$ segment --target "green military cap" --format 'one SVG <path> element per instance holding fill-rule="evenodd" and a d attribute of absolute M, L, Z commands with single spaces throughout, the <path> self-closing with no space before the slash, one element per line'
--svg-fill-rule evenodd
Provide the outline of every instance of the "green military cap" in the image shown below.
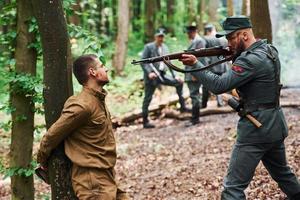
<path fill-rule="evenodd" d="M 225 31 L 219 32 L 216 35 L 217 38 L 225 36 L 235 31 L 242 29 L 248 28 L 252 28 L 252 25 L 250 20 L 248 17 L 240 15 L 241 16 L 235 16 L 227 17 L 225 21 L 222 24 L 223 30 Z"/>
<path fill-rule="evenodd" d="M 197 26 L 196 22 L 192 22 L 191 24 L 185 27 L 185 29 L 187 33 L 192 32 L 197 30 Z"/>
<path fill-rule="evenodd" d="M 164 28 L 160 28 L 156 30 L 155 35 L 156 36 L 165 36 L 165 29 Z"/>

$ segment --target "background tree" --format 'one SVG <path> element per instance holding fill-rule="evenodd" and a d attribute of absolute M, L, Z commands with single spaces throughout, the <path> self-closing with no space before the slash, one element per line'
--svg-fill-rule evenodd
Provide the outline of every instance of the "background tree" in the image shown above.
<path fill-rule="evenodd" d="M 188 19 L 188 22 L 185 24 L 191 24 L 192 22 L 196 22 L 196 15 L 195 11 L 196 12 L 195 8 L 196 8 L 194 4 L 195 3 L 194 0 L 185 0 L 185 3 L 188 16 L 187 15 Z"/>
<path fill-rule="evenodd" d="M 203 29 L 204 31 L 204 14 L 206 7 L 206 1 L 204 0 L 199 0 L 198 3 L 197 9 L 198 7 L 197 14 L 198 12 L 197 17 L 197 22 L 198 30 L 202 31 Z"/>
<path fill-rule="evenodd" d="M 220 2 L 218 1 L 220 0 L 209 0 L 208 3 L 208 12 L 209 20 L 212 22 L 216 22 L 218 18 L 218 14 L 217 11 L 219 7 Z"/>
<path fill-rule="evenodd" d="M 41 37 L 43 56 L 44 72 L 44 98 L 45 118 L 47 130 L 59 117 L 66 99 L 73 93 L 70 63 L 71 59 L 69 58 L 70 54 L 70 47 L 67 27 L 61 0 L 53 1 L 33 0 L 32 1 L 35 16 L 37 20 Z M 67 157 L 65 156 L 63 142 L 51 154 L 48 164 L 51 185 L 52 199 L 76 199 L 72 187 L 70 179 L 70 170 L 71 164 Z"/>
<path fill-rule="evenodd" d="M 157 9 L 156 1 L 152 0 L 145 0 L 145 24 L 144 31 L 145 29 L 144 36 L 144 41 L 145 43 L 149 42 L 153 40 L 153 36 L 155 32 L 156 13 Z"/>
<path fill-rule="evenodd" d="M 242 15 L 249 16 L 250 14 L 250 0 L 243 0 L 242 5 L 242 13 L 241 11 Z"/>
<path fill-rule="evenodd" d="M 36 64 L 37 54 L 35 49 L 27 47 L 35 41 L 35 35 L 29 32 L 29 27 L 32 17 L 32 8 L 30 2 L 23 0 L 17 0 L 17 33 L 15 55 L 16 64 L 15 69 L 16 75 L 15 80 L 11 84 L 11 104 L 13 108 L 12 117 L 12 131 L 10 151 L 10 168 L 21 168 L 29 170 L 31 168 L 33 140 L 34 126 L 34 103 L 33 101 L 34 87 L 32 88 L 32 83 L 21 81 L 23 80 L 28 81 L 28 75 L 35 76 L 36 72 Z M 19 173 L 13 175 L 11 178 L 11 183 L 12 199 L 17 200 L 24 200 L 22 199 L 30 200 L 34 198 L 33 174 Z"/>
<path fill-rule="evenodd" d="M 269 43 L 272 43 L 272 28 L 270 16 L 269 11 L 268 1 L 263 1 L 251 0 L 250 4 L 251 12 L 251 19 L 254 33 L 257 38 L 267 39 Z"/>
<path fill-rule="evenodd" d="M 174 15 L 176 11 L 175 0 L 167 0 L 167 29 L 168 33 L 169 33 L 173 36 L 175 35 L 174 28 Z"/>
<path fill-rule="evenodd" d="M 227 0 L 227 15 L 229 16 L 233 16 L 234 14 L 234 9 L 233 0 Z"/>
<path fill-rule="evenodd" d="M 134 32 L 137 31 L 141 31 L 141 27 L 142 11 L 142 0 L 133 0 L 132 3 L 132 20 L 133 18 L 132 23 L 132 29 Z"/>
<path fill-rule="evenodd" d="M 116 42 L 116 48 L 112 64 L 115 70 L 117 75 L 121 75 L 124 67 L 125 65 L 127 50 L 128 41 L 129 27 L 129 0 L 119 0 L 118 3 L 118 30 Z"/>

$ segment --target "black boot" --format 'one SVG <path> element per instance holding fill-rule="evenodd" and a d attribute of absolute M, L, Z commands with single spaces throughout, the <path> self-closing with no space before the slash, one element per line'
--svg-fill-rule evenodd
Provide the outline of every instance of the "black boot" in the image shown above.
<path fill-rule="evenodd" d="M 190 121 L 191 122 L 188 122 L 185 126 L 187 127 L 195 125 L 200 123 L 199 116 L 200 118 L 200 108 L 198 107 L 193 107 L 192 110 L 192 117 Z"/>
<path fill-rule="evenodd" d="M 148 116 L 143 116 L 143 128 L 150 129 L 151 128 L 155 128 L 155 125 L 150 123 L 148 119 Z"/>
<path fill-rule="evenodd" d="M 181 113 L 188 112 L 190 113 L 192 110 L 186 107 L 184 98 L 182 97 L 184 96 L 179 96 L 180 110 Z"/>

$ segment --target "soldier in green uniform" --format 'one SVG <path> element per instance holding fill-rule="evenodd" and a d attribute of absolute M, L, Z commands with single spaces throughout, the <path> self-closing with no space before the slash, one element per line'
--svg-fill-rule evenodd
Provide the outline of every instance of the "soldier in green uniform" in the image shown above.
<path fill-rule="evenodd" d="M 220 38 L 216 38 L 215 36 L 216 32 L 215 26 L 211 24 L 207 24 L 204 28 L 204 37 L 206 44 L 206 48 L 208 48 L 218 46 L 227 46 L 227 41 L 225 40 L 222 41 Z M 214 73 L 220 75 L 224 73 L 228 67 L 228 64 L 226 63 L 222 63 L 218 65 L 211 68 L 210 70 Z M 207 106 L 207 104 L 210 94 L 209 90 L 204 86 L 202 88 L 202 108 L 206 108 Z M 216 62 L 220 60 L 220 58 L 216 56 L 213 56 L 208 58 L 208 64 L 211 64 Z M 217 106 L 219 107 L 223 106 L 223 103 L 221 95 L 216 95 L 217 102 Z"/>
<path fill-rule="evenodd" d="M 155 126 L 149 122 L 148 117 L 148 108 L 149 106 L 156 88 L 160 85 L 166 85 L 175 87 L 179 98 L 180 108 L 181 113 L 186 111 L 185 102 L 183 96 L 182 97 L 183 82 L 180 78 L 176 76 L 172 69 L 168 68 L 162 61 L 157 63 L 150 63 L 142 64 L 141 66 L 143 70 L 144 74 L 145 94 L 142 107 L 143 115 L 143 128 L 154 128 Z M 168 53 L 168 48 L 164 41 L 164 35 L 165 37 L 164 29 L 158 29 L 155 34 L 155 41 L 145 45 L 144 50 L 142 55 L 142 59 L 159 56 L 163 55 Z M 167 69 L 169 69 L 171 76 L 167 74 Z"/>
<path fill-rule="evenodd" d="M 217 34 L 216 37 L 226 36 L 228 41 L 228 45 L 238 56 L 233 61 L 233 67 L 221 76 L 208 71 L 197 72 L 193 73 L 209 90 L 216 94 L 219 94 L 230 90 L 236 88 L 241 98 L 240 102 L 243 107 L 243 112 L 237 126 L 237 140 L 233 148 L 230 162 L 228 172 L 224 180 L 224 188 L 222 195 L 222 200 L 239 200 L 246 199 L 244 192 L 252 179 L 256 168 L 261 160 L 272 177 L 278 184 L 281 190 L 292 200 L 300 200 L 300 186 L 299 181 L 287 164 L 285 150 L 284 140 L 287 136 L 288 130 L 284 115 L 279 103 L 280 89 L 280 63 L 277 50 L 274 46 L 267 44 L 266 40 L 256 40 L 252 31 L 252 26 L 249 18 L 242 16 L 233 16 L 226 19 L 223 24 L 224 31 Z M 185 64 L 195 67 L 202 67 L 203 65 L 195 56 L 186 54 L 181 61 Z M 243 115 L 250 112 L 256 119 L 262 123 L 262 127 L 257 128 Z"/>
<path fill-rule="evenodd" d="M 200 105 L 201 99 L 199 90 L 201 86 L 201 82 L 194 76 L 190 73 L 186 73 L 185 76 L 185 82 L 186 82 L 189 89 L 190 95 L 190 97 L 192 101 L 192 116 L 190 122 L 185 125 L 187 126 L 191 126 L 199 123 L 200 109 Z M 192 25 L 186 26 L 186 32 L 190 41 L 190 46 L 189 44 L 188 50 L 201 48 L 205 48 L 205 41 L 197 32 L 197 27 L 195 23 L 190 24 Z M 200 62 L 205 65 L 207 62 L 203 59 L 201 59 Z M 191 67 L 189 66 L 185 66 L 186 69 Z"/>

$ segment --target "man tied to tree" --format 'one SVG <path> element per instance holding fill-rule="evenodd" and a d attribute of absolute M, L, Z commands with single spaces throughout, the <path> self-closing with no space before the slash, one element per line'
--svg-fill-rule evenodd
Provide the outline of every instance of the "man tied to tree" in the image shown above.
<path fill-rule="evenodd" d="M 238 123 L 237 132 L 237 140 L 233 149 L 229 166 L 228 172 L 224 180 L 224 188 L 222 195 L 222 200 L 241 200 L 246 198 L 244 192 L 254 175 L 255 169 L 261 160 L 272 177 L 278 184 L 281 190 L 292 200 L 300 200 L 300 183 L 287 164 L 285 150 L 284 140 L 287 135 L 288 131 L 283 112 L 279 104 L 280 90 L 281 86 L 280 81 L 280 63 L 277 50 L 265 40 L 256 40 L 252 31 L 252 26 L 249 18 L 242 16 L 233 16 L 226 19 L 222 25 L 224 31 L 217 34 L 217 37 L 226 36 L 228 41 L 228 45 L 238 56 L 233 62 L 233 67 L 222 75 L 218 75 L 208 71 L 197 72 L 193 73 L 209 90 L 216 94 L 226 92 L 236 88 L 241 98 L 241 103 L 244 110 L 244 114 L 250 113 L 262 123 L 262 127 L 256 128 L 241 112 L 241 117 Z M 184 54 L 182 61 L 185 64 L 195 67 L 203 67 L 202 63 L 198 62 L 196 56 Z"/>
<path fill-rule="evenodd" d="M 142 107 L 143 115 L 143 128 L 154 128 L 155 126 L 149 122 L 148 117 L 148 108 L 149 106 L 156 88 L 160 85 L 164 85 L 171 86 L 175 87 L 179 98 L 180 108 L 181 113 L 186 111 L 185 102 L 183 96 L 182 97 L 183 82 L 180 78 L 175 76 L 175 74 L 172 69 L 169 68 L 171 75 L 170 77 L 166 72 L 168 67 L 162 62 L 155 63 L 149 63 L 141 64 L 144 74 L 144 86 L 145 94 Z M 161 56 L 168 53 L 168 48 L 164 42 L 164 35 L 165 37 L 164 29 L 158 29 L 155 34 L 155 41 L 145 45 L 142 56 L 142 59 L 144 59 L 152 57 Z"/>
<path fill-rule="evenodd" d="M 222 41 L 221 40 L 220 38 L 216 38 L 216 29 L 214 25 L 212 24 L 207 24 L 204 28 L 204 37 L 206 44 L 206 48 L 208 48 L 218 46 L 227 46 L 227 42 L 226 40 Z M 227 63 L 222 63 L 218 65 L 211 68 L 210 70 L 214 73 L 220 75 L 226 72 L 227 67 Z M 210 94 L 209 90 L 205 87 L 203 85 L 202 90 L 202 108 L 206 108 L 207 106 L 207 104 Z M 220 60 L 218 56 L 212 56 L 208 58 L 208 64 L 211 64 L 216 62 Z M 217 106 L 219 107 L 223 106 L 223 103 L 221 95 L 216 95 L 217 102 Z"/>
<path fill-rule="evenodd" d="M 40 144 L 40 148 L 37 156 L 37 160 L 42 166 L 47 167 L 47 162 L 52 150 L 64 140 L 65 153 L 72 162 L 72 184 L 75 194 L 80 200 L 91 199 L 103 199 L 108 200 L 123 199 L 127 199 L 126 194 L 117 188 L 115 177 L 114 167 L 116 162 L 116 144 L 112 127 L 111 117 L 105 102 L 105 98 L 107 93 L 103 86 L 109 82 L 107 70 L 102 62 L 93 54 L 81 56 L 74 61 L 73 68 L 73 72 L 78 81 L 83 87 L 82 91 L 76 96 L 72 96 L 66 101 L 60 118 L 54 123 L 43 137 Z"/>
<path fill-rule="evenodd" d="M 189 126 L 195 125 L 199 123 L 200 111 L 200 106 L 201 98 L 199 90 L 201 86 L 201 82 L 194 76 L 190 73 L 185 73 L 185 82 L 186 82 L 189 89 L 190 97 L 192 101 L 192 116 L 190 122 L 186 124 L 187 128 Z M 194 49 L 205 48 L 206 43 L 204 39 L 198 34 L 197 26 L 195 22 L 194 22 L 190 25 L 185 27 L 188 38 L 190 40 L 190 44 L 189 45 L 188 50 Z M 203 59 L 199 59 L 205 66 L 207 63 L 207 59 Z M 185 69 L 189 69 L 191 67 L 189 66 L 185 66 Z"/>

